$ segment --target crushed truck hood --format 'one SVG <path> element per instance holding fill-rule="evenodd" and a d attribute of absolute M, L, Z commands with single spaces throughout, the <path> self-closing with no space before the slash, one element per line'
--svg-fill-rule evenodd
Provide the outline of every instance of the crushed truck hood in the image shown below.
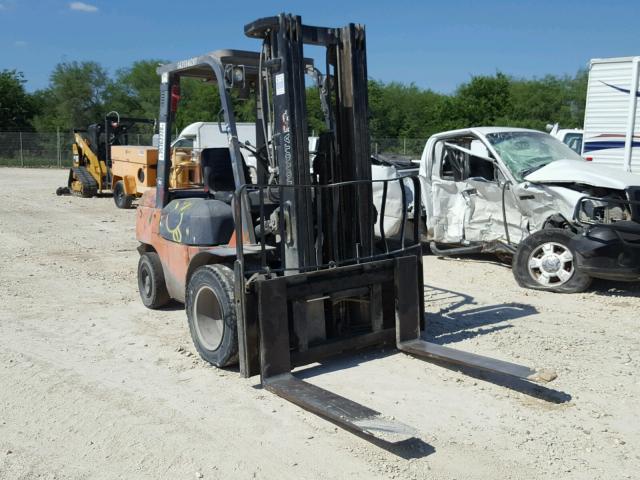
<path fill-rule="evenodd" d="M 526 176 L 525 180 L 535 183 L 575 183 L 588 185 L 596 187 L 602 187 L 623 190 L 631 186 L 636 186 L 640 185 L 640 177 L 634 174 L 617 169 L 585 161 L 571 160 L 558 160 L 548 164 Z"/>

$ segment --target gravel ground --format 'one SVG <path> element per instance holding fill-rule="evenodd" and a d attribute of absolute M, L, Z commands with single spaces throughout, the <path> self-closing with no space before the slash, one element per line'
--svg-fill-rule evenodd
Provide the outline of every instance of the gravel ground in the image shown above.
<path fill-rule="evenodd" d="M 640 383 L 634 375 L 640 365 L 638 286 L 598 282 L 585 294 L 564 296 L 518 289 L 508 268 L 488 258 L 447 260 L 424 257 L 428 338 L 446 345 L 528 365 L 555 368 L 559 375 L 547 392 L 527 390 L 450 370 L 389 350 L 364 353 L 310 366 L 299 373 L 308 380 L 417 428 L 420 439 L 385 449 L 347 432 L 259 388 L 259 378 L 241 379 L 234 370 L 219 371 L 199 360 L 191 343 L 184 312 L 180 304 L 158 312 L 143 308 L 136 287 L 135 212 L 117 210 L 110 198 L 55 197 L 55 187 L 66 183 L 66 171 L 1 169 L 0 179 L 0 479 L 241 478 L 580 479 L 639 478 Z"/>

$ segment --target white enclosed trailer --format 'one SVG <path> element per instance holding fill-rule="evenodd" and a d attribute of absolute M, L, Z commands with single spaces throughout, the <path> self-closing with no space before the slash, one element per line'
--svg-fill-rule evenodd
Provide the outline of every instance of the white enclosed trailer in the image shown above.
<path fill-rule="evenodd" d="M 591 60 L 589 74 L 584 123 L 584 137 L 582 154 L 585 159 L 640 174 L 640 112 L 638 108 L 640 56 Z"/>

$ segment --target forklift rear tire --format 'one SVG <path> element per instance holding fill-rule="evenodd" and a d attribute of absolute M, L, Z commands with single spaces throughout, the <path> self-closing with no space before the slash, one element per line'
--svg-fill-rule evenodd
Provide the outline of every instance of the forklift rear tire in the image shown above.
<path fill-rule="evenodd" d="M 549 291 L 559 293 L 577 293 L 584 292 L 590 285 L 592 280 L 590 276 L 579 270 L 576 260 L 576 252 L 571 249 L 570 244 L 573 234 L 565 230 L 556 228 L 550 228 L 538 231 L 527 237 L 519 244 L 517 251 L 513 258 L 512 268 L 513 274 L 518 284 L 522 287 L 532 289 Z"/>
<path fill-rule="evenodd" d="M 143 303 L 147 308 L 153 309 L 157 309 L 164 306 L 171 300 L 167 290 L 164 277 L 163 268 L 158 254 L 154 252 L 146 252 L 140 256 L 138 267 L 138 284 L 140 296 Z"/>
<path fill-rule="evenodd" d="M 234 282 L 234 275 L 232 270 L 224 265 L 204 265 L 194 272 L 188 283 L 186 294 L 186 309 L 190 331 L 195 347 L 202 358 L 216 367 L 223 367 L 236 364 L 238 360 L 238 345 L 237 322 L 235 307 Z"/>
<path fill-rule="evenodd" d="M 123 209 L 130 209 L 135 196 L 127 195 L 125 191 L 123 181 L 117 181 L 114 187 L 113 194 L 114 201 L 117 207 Z"/>

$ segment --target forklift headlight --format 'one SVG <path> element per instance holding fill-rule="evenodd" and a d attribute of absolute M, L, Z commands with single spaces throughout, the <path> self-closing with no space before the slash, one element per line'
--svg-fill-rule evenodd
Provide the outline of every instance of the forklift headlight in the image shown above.
<path fill-rule="evenodd" d="M 244 65 L 227 65 L 225 68 L 225 87 L 229 88 L 236 87 L 240 88 L 244 88 L 245 82 L 245 70 Z"/>

